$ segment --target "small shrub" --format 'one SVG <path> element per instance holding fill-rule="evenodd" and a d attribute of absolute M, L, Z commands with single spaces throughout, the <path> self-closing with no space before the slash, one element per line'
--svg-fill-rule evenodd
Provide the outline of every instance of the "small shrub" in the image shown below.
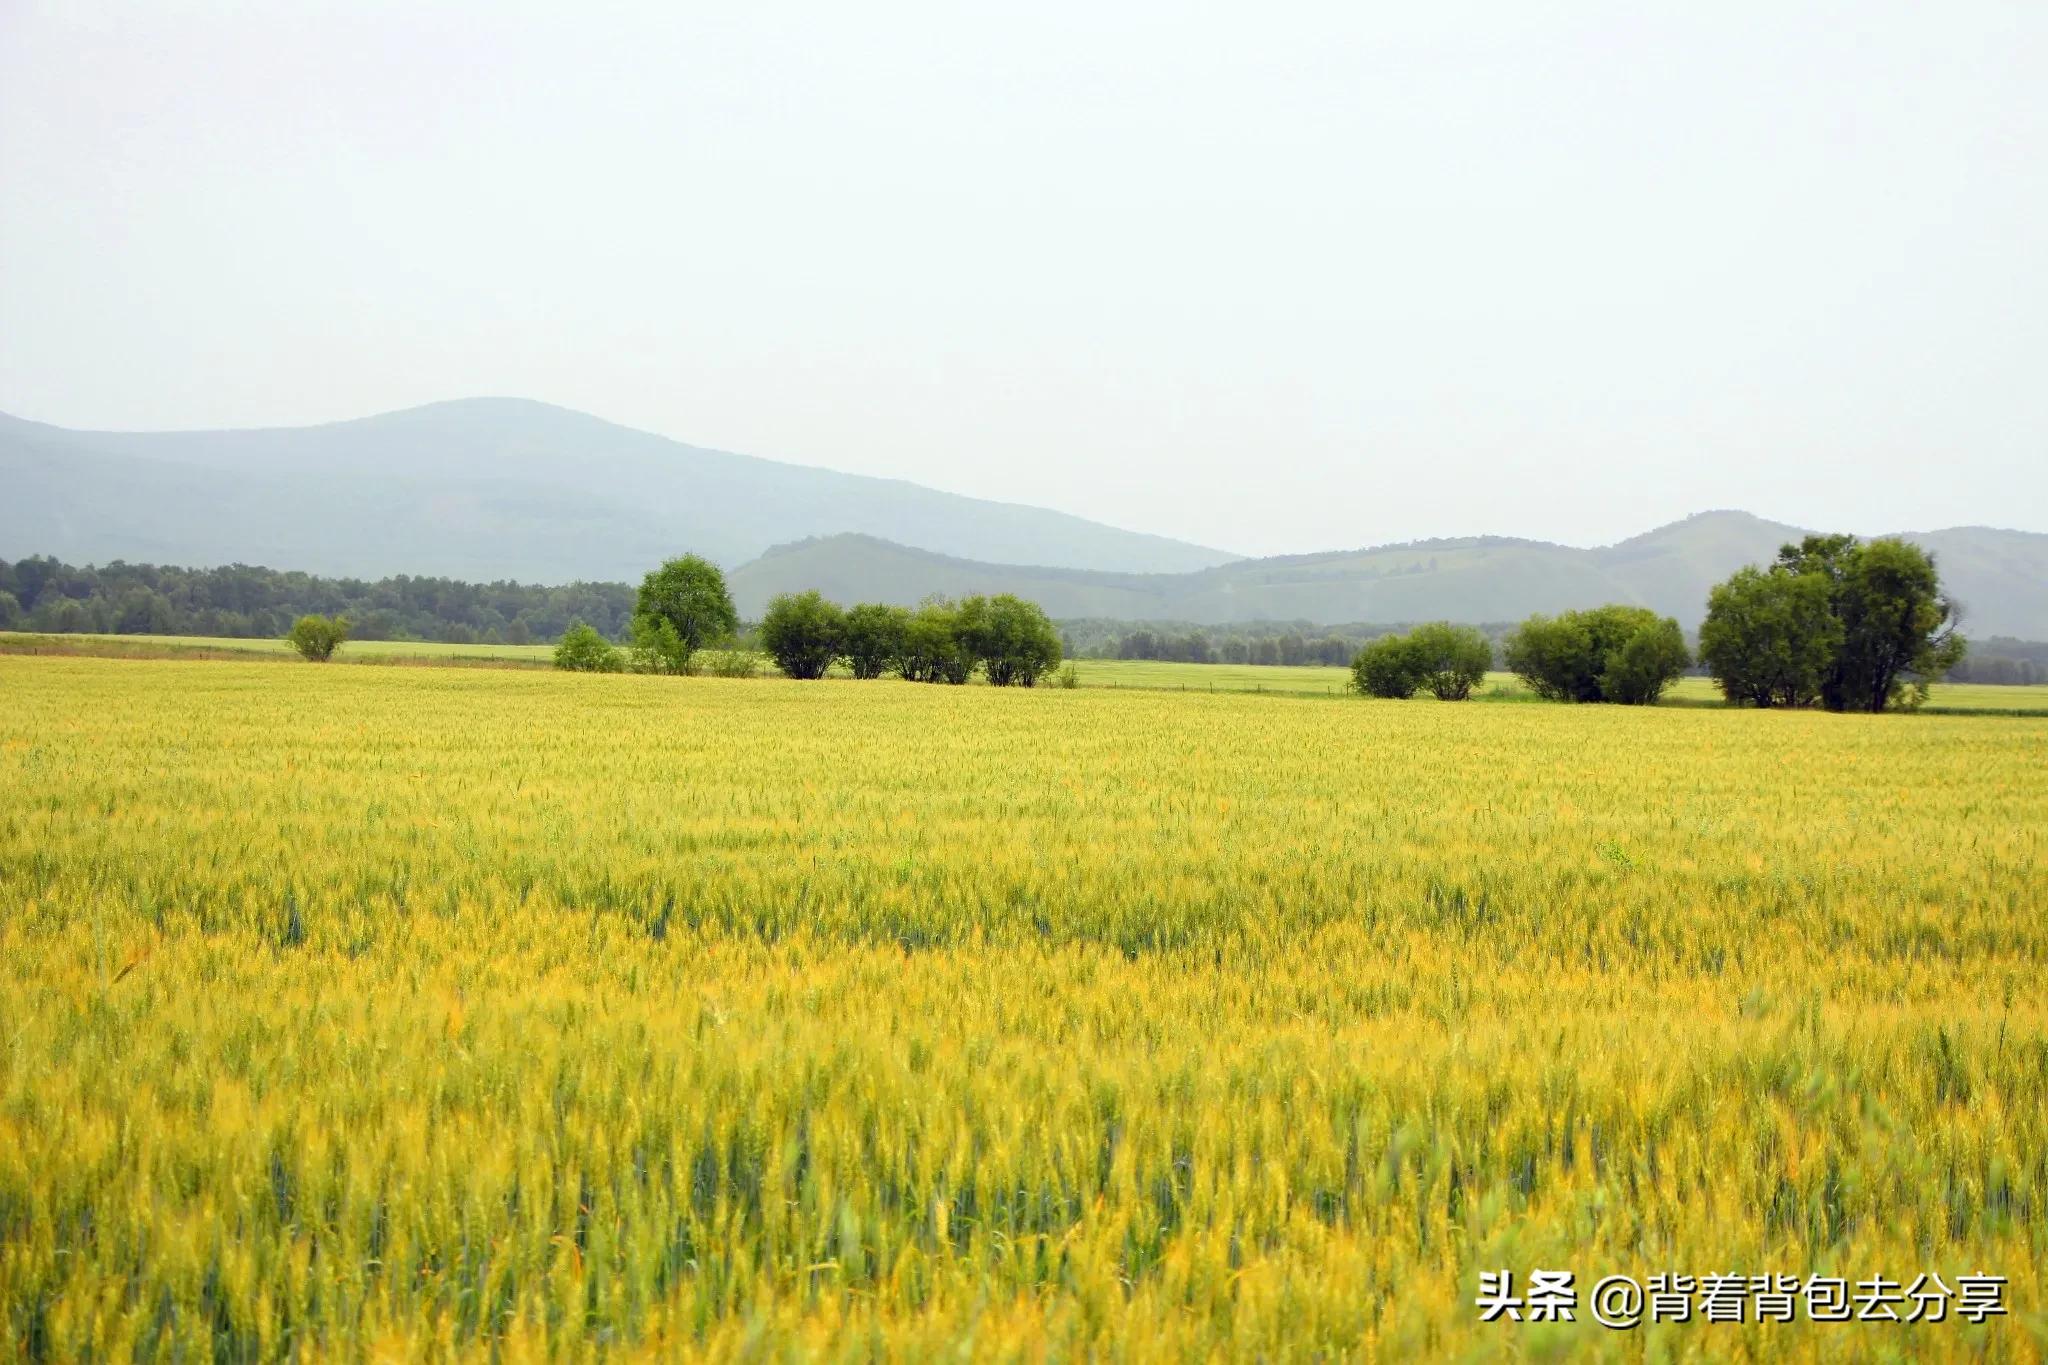
<path fill-rule="evenodd" d="M 563 635 L 554 652 L 553 658 L 555 667 L 561 670 L 609 673 L 621 672 L 625 664 L 621 652 L 589 624 L 577 622 Z"/>
<path fill-rule="evenodd" d="M 684 675 L 692 672 L 692 661 L 696 648 L 685 639 L 667 618 L 643 613 L 633 616 L 630 625 L 632 640 L 631 660 L 634 671 L 659 674 Z"/>
<path fill-rule="evenodd" d="M 299 616 L 284 639 L 305 659 L 312 662 L 327 662 L 348 636 L 349 626 L 345 618 L 310 614 Z"/>
<path fill-rule="evenodd" d="M 735 644 L 725 644 L 701 651 L 695 661 L 696 666 L 712 676 L 724 678 L 756 678 L 761 670 L 761 656 L 755 652 Z"/>

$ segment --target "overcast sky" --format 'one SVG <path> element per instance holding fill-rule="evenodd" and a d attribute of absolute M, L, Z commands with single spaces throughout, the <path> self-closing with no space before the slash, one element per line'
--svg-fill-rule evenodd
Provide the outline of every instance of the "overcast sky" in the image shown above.
<path fill-rule="evenodd" d="M 538 397 L 691 442 L 1041 505 L 1249 553 L 1300 551 L 1449 534 L 1502 532 L 1595 545 L 1710 506 L 1865 533 L 1979 522 L 2048 532 L 2048 3 L 1112 4 L 434 4 L 0 0 L 0 410 L 75 427 L 154 428 L 303 424 L 482 393 Z"/>

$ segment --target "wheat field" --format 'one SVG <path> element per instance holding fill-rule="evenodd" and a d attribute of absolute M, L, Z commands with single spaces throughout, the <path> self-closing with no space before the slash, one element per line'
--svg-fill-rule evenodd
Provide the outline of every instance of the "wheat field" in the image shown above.
<path fill-rule="evenodd" d="M 1087 658 L 1072 660 L 1078 687 L 1244 693 L 1350 699 L 1352 674 L 1347 666 L 1204 664 L 1159 661 Z M 297 663 L 291 648 L 283 639 L 133 635 L 42 634 L 0 631 L 0 654 L 185 659 L 266 659 Z M 351 640 L 342 646 L 332 662 L 552 668 L 553 645 L 461 644 L 419 641 Z M 1998 685 L 1944 681 L 1933 684 L 1925 712 L 1989 712 L 2048 717 L 2048 684 Z M 1690 675 L 1677 681 L 1666 695 L 1667 704 L 1713 706 L 1726 704 L 1711 678 Z M 1534 694 L 1511 673 L 1493 672 L 1475 699 L 1487 701 L 1534 701 Z M 773 674 L 773 664 L 762 654 L 760 672 Z M 834 677 L 850 678 L 843 663 L 835 665 Z"/>
<path fill-rule="evenodd" d="M 1280 699 L 1276 697 L 0 656 L 0 1336 L 20 1358 L 1529 1359 L 2040 1359 L 2048 1246 L 2048 720 Z M 2010 1315 L 1980 1323 L 1482 1323 L 1473 1303 L 1482 1270 L 1609 1272 L 2008 1275 Z"/>

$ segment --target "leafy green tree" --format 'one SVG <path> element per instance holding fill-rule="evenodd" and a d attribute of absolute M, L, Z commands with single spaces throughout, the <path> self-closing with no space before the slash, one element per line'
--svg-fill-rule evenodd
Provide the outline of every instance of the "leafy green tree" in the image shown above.
<path fill-rule="evenodd" d="M 695 652 L 710 643 L 734 636 L 739 621 L 721 570 L 696 554 L 673 558 L 645 576 L 640 587 L 631 628 L 636 654 L 645 668 L 663 673 L 686 673 Z"/>
<path fill-rule="evenodd" d="M 0 588 L 0 630 L 19 630 L 26 620 L 26 615 L 19 601 L 12 592 Z"/>
<path fill-rule="evenodd" d="M 46 599 L 38 604 L 31 618 L 32 627 L 39 631 L 61 633 L 77 633 L 94 631 L 98 629 L 81 603 L 68 597 L 60 598 L 53 604 Z"/>
<path fill-rule="evenodd" d="M 1923 549 L 1892 537 L 1861 543 L 1853 536 L 1808 536 L 1798 546 L 1783 546 L 1777 564 L 1792 573 L 1819 573 L 1830 583 L 1830 609 L 1841 629 L 1841 639 L 1821 691 L 1822 702 L 1831 710 L 1881 711 L 1892 705 L 1916 705 L 1925 699 L 1928 684 L 1962 661 L 1967 645 L 1958 632 L 1959 608 L 1942 591 L 1933 557 Z"/>
<path fill-rule="evenodd" d="M 784 674 L 793 679 L 812 680 L 822 678 L 843 647 L 845 616 L 841 609 L 814 590 L 796 594 L 780 594 L 771 600 L 760 626 L 761 645 Z"/>
<path fill-rule="evenodd" d="M 1748 566 L 1712 589 L 1700 637 L 1700 657 L 1728 700 L 1764 706 L 1809 706 L 1819 699 L 1842 643 L 1842 628 L 1832 611 L 1833 583 L 1825 573 L 1777 564 L 1766 570 Z"/>
<path fill-rule="evenodd" d="M 1420 661 L 1407 635 L 1387 635 L 1369 642 L 1358 651 L 1352 661 L 1353 689 L 1364 695 L 1387 699 L 1411 698 L 1422 682 Z"/>
<path fill-rule="evenodd" d="M 308 614 L 299 617 L 286 635 L 286 640 L 304 659 L 314 662 L 327 662 L 349 635 L 349 624 L 345 618 Z"/>
<path fill-rule="evenodd" d="M 669 619 L 637 612 L 629 622 L 632 667 L 639 672 L 678 675 L 691 673 L 696 650 L 688 645 Z"/>
<path fill-rule="evenodd" d="M 959 605 L 956 627 L 957 640 L 970 657 L 981 664 L 991 685 L 1032 687 L 1039 677 L 1060 662 L 1062 651 L 1059 634 L 1041 607 L 1011 594 L 1001 594 L 992 598 L 970 597 Z"/>
<path fill-rule="evenodd" d="M 1605 666 L 1604 652 L 1596 650 L 1589 626 L 1580 613 L 1567 612 L 1555 618 L 1534 614 L 1502 641 L 1505 665 L 1539 696 L 1549 700 L 1587 702 L 1600 700 L 1598 679 Z"/>
<path fill-rule="evenodd" d="M 1609 653 L 1600 680 L 1602 699 L 1617 704 L 1653 705 L 1691 663 L 1691 657 L 1678 623 L 1673 618 L 1656 618 L 1629 634 L 1619 647 Z"/>
<path fill-rule="evenodd" d="M 1441 700 L 1465 700 L 1483 679 L 1493 660 L 1492 646 L 1485 634 L 1475 628 L 1440 622 L 1417 627 L 1407 638 L 1419 684 Z"/>
<path fill-rule="evenodd" d="M 959 609 L 946 598 L 927 598 L 909 618 L 904 631 L 902 650 L 896 663 L 901 676 L 912 681 L 964 684 L 971 677 L 976 660 L 961 638 Z"/>
<path fill-rule="evenodd" d="M 623 670 L 624 661 L 620 651 L 591 626 L 580 621 L 573 624 L 560 640 L 553 654 L 554 667 L 561 670 L 610 673 Z"/>
<path fill-rule="evenodd" d="M 1542 698 L 1573 702 L 1653 702 L 1688 663 L 1683 637 L 1675 621 L 1641 607 L 1611 605 L 1588 610 L 1563 612 L 1556 617 L 1533 615 L 1505 639 L 1503 652 L 1508 667 Z"/>
<path fill-rule="evenodd" d="M 842 639 L 842 653 L 857 680 L 877 679 L 902 656 L 910 615 L 904 608 L 865 602 L 850 609 L 845 614 Z"/>

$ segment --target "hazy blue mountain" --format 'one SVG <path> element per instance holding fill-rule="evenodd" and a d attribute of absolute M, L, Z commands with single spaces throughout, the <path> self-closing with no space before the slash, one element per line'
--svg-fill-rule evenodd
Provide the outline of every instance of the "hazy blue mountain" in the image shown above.
<path fill-rule="evenodd" d="M 1102 570 L 1180 572 L 1228 561 L 1226 552 L 1114 528 L 1049 510 L 962 497 L 915 485 L 697 448 L 554 406 L 517 399 L 473 399 L 308 428 L 158 433 L 81 433 L 0 415 L 0 544 L 13 554 L 49 553 L 74 562 L 125 559 L 191 565 L 258 563 L 322 573 L 373 576 L 398 572 L 547 582 L 635 579 L 664 557 L 692 549 L 732 567 L 795 538 L 855 531 L 951 553 L 1015 562 L 1052 562 Z"/>
<path fill-rule="evenodd" d="M 817 587 L 836 599 L 913 603 L 929 593 L 1014 591 L 1041 601 L 1054 616 L 1224 623 L 1263 619 L 1386 623 L 1442 618 L 1485 623 L 1611 601 L 1642 603 L 1696 626 L 1710 586 L 1743 564 L 1766 561 L 1800 529 L 1733 511 L 1706 512 L 1597 550 L 1500 537 L 1463 538 L 1258 559 L 1117 529 L 1053 511 L 959 497 L 914 485 L 700 449 L 544 403 L 478 398 L 309 428 L 167 433 L 83 433 L 0 416 L 0 553 L 49 553 L 73 562 L 248 563 L 334 575 L 432 574 L 472 580 L 628 580 L 685 548 L 728 565 L 741 611 L 754 616 L 775 592 Z M 1973 634 L 2048 640 L 2048 535 L 1972 527 L 1909 534 L 1933 550 Z"/>
<path fill-rule="evenodd" d="M 773 593 L 816 587 L 839 601 L 877 600 L 911 604 L 930 593 L 1014 592 L 1038 601 L 1056 618 L 1095 617 L 1216 624 L 1262 620 L 1394 623 L 1438 619 L 1483 623 L 1611 602 L 1646 604 L 1692 628 L 1703 618 L 1709 588 L 1744 564 L 1767 562 L 1803 530 L 1738 512 L 1708 512 L 1597 550 L 1497 537 L 1437 540 L 1351 551 L 1245 560 L 1183 574 L 1121 574 L 999 564 L 944 556 L 864 536 L 841 535 L 779 546 L 731 576 L 741 614 L 757 615 Z M 1976 527 L 1907 535 L 1934 551 L 1946 583 L 1965 606 L 1967 633 L 2048 640 L 2048 535 Z"/>

